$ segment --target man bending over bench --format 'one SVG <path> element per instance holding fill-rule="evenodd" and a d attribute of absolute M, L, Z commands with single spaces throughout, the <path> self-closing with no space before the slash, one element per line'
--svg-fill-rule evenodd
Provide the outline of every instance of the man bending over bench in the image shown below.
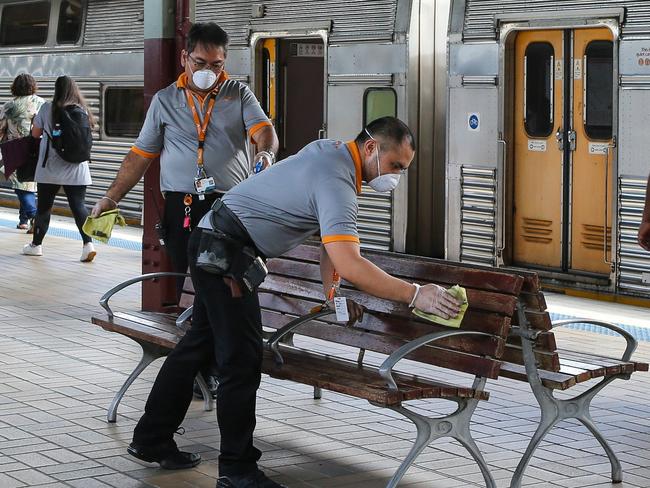
<path fill-rule="evenodd" d="M 415 147 L 413 135 L 404 123 L 394 117 L 385 117 L 372 122 L 352 141 L 317 140 L 298 153 L 237 185 L 216 202 L 191 235 L 188 253 L 195 295 L 191 327 L 166 359 L 156 379 L 128 451 L 132 455 L 147 462 L 158 462 L 165 469 L 189 468 L 201 462 L 198 454 L 179 451 L 172 437 L 184 418 L 192 398 L 193 378 L 203 365 L 216 358 L 218 370 L 217 418 L 221 435 L 218 488 L 275 488 L 283 486 L 266 477 L 256 466 L 262 452 L 253 446 L 256 394 L 260 383 L 263 352 L 261 314 L 256 289 L 265 277 L 264 259 L 278 256 L 297 246 L 319 231 L 323 245 L 321 249 L 321 274 L 325 293 L 331 289 L 335 269 L 341 277 L 368 294 L 408 304 L 448 319 L 457 315 L 461 304 L 441 286 L 430 284 L 421 287 L 390 276 L 361 256 L 357 228 L 358 196 L 364 180 L 377 192 L 393 191 L 413 160 Z M 355 320 L 362 310 L 352 304 L 351 319 Z"/>

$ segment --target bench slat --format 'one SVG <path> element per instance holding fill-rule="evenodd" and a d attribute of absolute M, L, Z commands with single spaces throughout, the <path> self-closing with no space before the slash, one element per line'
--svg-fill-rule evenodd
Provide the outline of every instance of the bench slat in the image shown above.
<path fill-rule="evenodd" d="M 523 285 L 523 279 L 516 275 L 495 271 L 489 268 L 482 268 L 423 257 L 389 253 L 378 251 L 364 250 L 362 255 L 388 273 L 398 277 L 407 277 L 411 280 L 419 280 L 426 281 L 433 280 L 450 285 L 460 284 L 462 286 L 486 290 L 496 290 L 513 295 L 517 295 Z M 320 250 L 318 246 L 302 245 L 286 253 L 281 257 L 289 259 L 316 262 L 320 260 Z"/>
<path fill-rule="evenodd" d="M 140 324 L 139 322 L 130 319 L 126 316 L 120 317 L 116 316 L 113 320 L 108 320 L 95 317 L 92 318 L 92 323 L 100 326 L 107 331 L 116 332 L 131 338 L 148 342 L 163 347 L 170 349 L 174 348 L 180 337 L 170 331 L 164 331 L 159 328 L 155 328 Z M 182 331 L 176 328 L 182 336 Z"/>
<path fill-rule="evenodd" d="M 293 281 L 311 283 L 315 284 L 318 289 L 322 289 L 319 264 L 313 263 L 307 263 L 276 258 L 267 263 L 270 273 L 266 280 L 282 280 L 289 279 Z M 516 297 L 507 295 L 503 292 L 499 293 L 472 288 L 462 283 L 460 284 L 467 287 L 468 300 L 471 308 L 494 312 L 511 314 L 516 302 Z M 428 280 L 407 276 L 407 281 L 431 282 L 447 285 L 450 284 L 433 276 Z M 342 288 L 346 296 L 355 290 L 345 281 Z M 266 289 L 266 281 L 261 287 Z"/>
<path fill-rule="evenodd" d="M 429 398 L 469 398 L 486 399 L 490 396 L 484 391 L 478 391 L 471 388 L 430 381 L 411 375 L 399 373 L 394 375 L 400 391 L 390 391 L 374 367 L 368 366 L 359 367 L 355 362 L 289 347 L 282 345 L 281 350 L 284 361 L 284 365 L 277 365 L 269 353 L 265 352 L 263 372 L 275 378 L 291 380 L 368 400 L 381 405 L 395 405 L 402 401 Z"/>

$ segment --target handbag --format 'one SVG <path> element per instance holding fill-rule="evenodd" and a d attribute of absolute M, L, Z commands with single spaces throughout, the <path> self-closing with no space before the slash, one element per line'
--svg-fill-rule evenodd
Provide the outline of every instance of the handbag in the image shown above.
<path fill-rule="evenodd" d="M 0 150 L 5 170 L 5 177 L 8 178 L 15 170 L 17 179 L 21 182 L 25 182 L 34 181 L 34 177 L 39 154 L 40 140 L 29 135 L 25 137 L 13 139 L 0 144 Z"/>

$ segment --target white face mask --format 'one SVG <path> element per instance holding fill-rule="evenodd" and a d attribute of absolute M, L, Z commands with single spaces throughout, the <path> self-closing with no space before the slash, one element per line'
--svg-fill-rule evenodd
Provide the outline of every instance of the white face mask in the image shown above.
<path fill-rule="evenodd" d="M 208 69 L 204 69 L 202 70 L 194 71 L 192 74 L 192 79 L 193 83 L 198 89 L 203 90 L 207 90 L 213 87 L 217 80 L 217 76 L 212 70 Z"/>
<path fill-rule="evenodd" d="M 364 129 L 370 138 L 376 142 L 376 157 L 378 173 L 378 176 L 369 181 L 368 184 L 372 189 L 378 192 L 389 192 L 394 190 L 398 186 L 401 174 L 396 174 L 390 173 L 381 175 L 379 152 L 379 143 L 370 134 L 366 129 Z"/>

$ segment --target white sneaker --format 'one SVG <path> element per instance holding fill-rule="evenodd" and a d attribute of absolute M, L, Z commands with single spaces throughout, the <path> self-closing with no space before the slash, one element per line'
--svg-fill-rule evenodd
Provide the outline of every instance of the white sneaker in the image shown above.
<path fill-rule="evenodd" d="M 94 246 L 92 242 L 90 242 L 83 245 L 82 254 L 80 260 L 82 262 L 92 262 L 97 253 L 96 252 Z"/>
<path fill-rule="evenodd" d="M 22 250 L 22 254 L 32 256 L 43 256 L 42 245 L 34 245 L 33 243 L 29 243 L 25 245 L 24 245 Z"/>

